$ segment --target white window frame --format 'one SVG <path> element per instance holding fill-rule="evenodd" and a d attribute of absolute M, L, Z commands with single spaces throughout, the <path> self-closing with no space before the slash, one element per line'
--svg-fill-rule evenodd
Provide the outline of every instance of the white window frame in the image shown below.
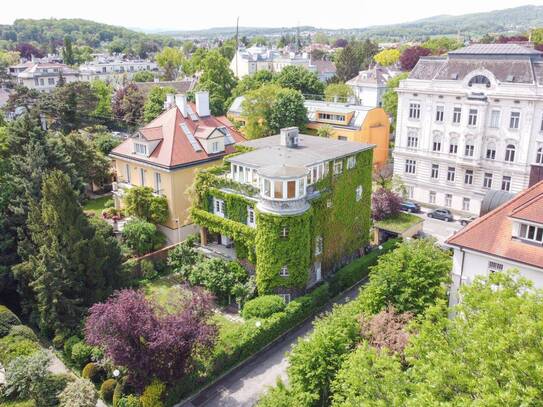
<path fill-rule="evenodd" d="M 145 186 L 145 172 L 144 168 L 140 168 L 140 182 L 141 186 Z"/>
<path fill-rule="evenodd" d="M 255 226 L 256 228 L 256 217 L 255 213 L 254 208 L 248 205 L 247 208 L 247 225 L 254 228 Z"/>
<path fill-rule="evenodd" d="M 447 182 L 449 182 L 454 183 L 456 178 L 456 168 L 454 167 L 448 167 L 447 170 Z"/>
<path fill-rule="evenodd" d="M 279 272 L 279 276 L 284 277 L 288 277 L 289 275 L 288 267 L 289 266 L 285 265 L 283 266 L 282 266 Z"/>
<path fill-rule="evenodd" d="M 224 218 L 225 216 L 225 204 L 224 200 L 213 197 L 213 209 L 214 209 L 213 213 L 216 215 Z"/>
<path fill-rule="evenodd" d="M 321 236 L 317 236 L 315 240 L 315 256 L 321 255 L 323 251 L 323 237 Z"/>
<path fill-rule="evenodd" d="M 452 194 L 450 194 L 446 193 L 444 199 L 444 206 L 448 208 L 450 208 L 452 205 Z"/>
<path fill-rule="evenodd" d="M 477 126 L 478 114 L 478 109 L 476 109 L 470 108 L 468 114 L 468 127 L 475 127 Z"/>
<path fill-rule="evenodd" d="M 543 143 L 539 143 L 537 147 L 536 148 L 536 154 L 535 163 L 543 165 Z"/>
<path fill-rule="evenodd" d="M 456 138 L 454 138 L 450 140 L 449 145 L 449 154 L 455 154 L 455 156 L 458 152 L 458 139 Z"/>
<path fill-rule="evenodd" d="M 418 135 L 414 132 L 410 132 L 409 134 L 408 132 L 407 143 L 407 148 L 414 148 L 412 149 L 418 148 Z"/>
<path fill-rule="evenodd" d="M 493 142 L 489 142 L 487 145 L 485 158 L 489 160 L 495 160 L 496 154 L 496 144 Z"/>
<path fill-rule="evenodd" d="M 126 182 L 129 184 L 131 184 L 131 169 L 129 164 L 127 162 L 125 165 L 125 170 Z"/>
<path fill-rule="evenodd" d="M 147 150 L 147 146 L 148 145 L 136 142 L 135 141 L 134 146 L 136 154 L 141 155 L 145 155 L 146 157 L 148 153 Z"/>
<path fill-rule="evenodd" d="M 414 120 L 419 120 L 420 118 L 421 110 L 421 106 L 420 102 L 410 102 L 409 107 L 409 111 L 408 115 L 409 119 Z"/>
<path fill-rule="evenodd" d="M 462 210 L 465 211 L 469 211 L 470 209 L 470 198 L 466 197 L 463 197 L 462 204 Z"/>
<path fill-rule="evenodd" d="M 529 224 L 521 223 L 519 229 L 519 233 L 518 237 L 523 240 L 539 244 L 543 244 L 543 227 Z"/>
<path fill-rule="evenodd" d="M 483 188 L 491 189 L 493 180 L 493 174 L 491 173 L 484 173 L 483 180 Z"/>
<path fill-rule="evenodd" d="M 515 111 L 511 111 L 510 116 L 509 129 L 512 130 L 518 130 L 520 127 L 520 122 L 521 112 L 517 110 L 513 110 Z"/>
<path fill-rule="evenodd" d="M 161 174 L 157 172 L 154 173 L 155 177 L 155 192 L 156 194 L 160 194 L 161 192 Z"/>
<path fill-rule="evenodd" d="M 405 162 L 405 166 L 404 170 L 406 174 L 416 174 L 416 160 L 408 159 L 407 158 Z"/>
<path fill-rule="evenodd" d="M 501 190 L 508 192 L 510 191 L 511 187 L 512 178 L 513 177 L 504 175 L 502 178 Z M 506 187 L 508 188 L 505 188 Z"/>
<path fill-rule="evenodd" d="M 356 200 L 357 202 L 361 200 L 363 195 L 363 189 L 362 185 L 358 185 L 356 189 Z"/>
<path fill-rule="evenodd" d="M 500 124 L 500 121 L 501 111 L 496 109 L 492 109 L 494 110 L 491 110 L 490 121 L 489 127 L 492 128 L 499 128 Z"/>
<path fill-rule="evenodd" d="M 439 165 L 437 164 L 432 164 L 431 167 L 431 176 L 430 178 L 434 179 L 438 179 L 439 177 Z"/>
<path fill-rule="evenodd" d="M 436 112 L 435 121 L 438 123 L 442 123 L 444 120 L 444 112 L 445 108 L 444 105 L 437 105 L 436 108 Z"/>
<path fill-rule="evenodd" d="M 356 156 L 349 156 L 347 159 L 347 169 L 351 169 L 355 167 L 356 165 Z"/>
<path fill-rule="evenodd" d="M 285 293 L 287 294 L 279 294 L 283 299 L 286 304 L 288 304 L 291 300 L 291 294 L 289 293 Z"/>
<path fill-rule="evenodd" d="M 453 108 L 453 112 L 452 123 L 455 124 L 459 124 L 461 123 L 462 109 L 460 106 L 456 106 Z"/>
<path fill-rule="evenodd" d="M 501 263 L 500 263 L 493 261 L 489 261 L 488 264 L 488 270 L 490 273 L 499 272 L 503 271 L 504 267 L 505 266 Z"/>
<path fill-rule="evenodd" d="M 429 203 L 431 204 L 435 204 L 436 202 L 436 197 L 437 195 L 435 191 L 429 191 Z"/>
<path fill-rule="evenodd" d="M 288 227 L 284 227 L 281 229 L 280 236 L 282 238 L 288 238 L 289 232 Z"/>
<path fill-rule="evenodd" d="M 343 160 L 334 160 L 333 167 L 333 173 L 334 175 L 338 175 L 342 174 L 343 170 Z"/>
<path fill-rule="evenodd" d="M 504 160 L 507 162 L 515 162 L 516 151 L 516 147 L 515 145 L 510 143 L 506 146 Z"/>
<path fill-rule="evenodd" d="M 470 169 L 466 169 L 465 171 L 464 184 L 469 185 L 473 185 L 474 175 L 474 171 Z"/>

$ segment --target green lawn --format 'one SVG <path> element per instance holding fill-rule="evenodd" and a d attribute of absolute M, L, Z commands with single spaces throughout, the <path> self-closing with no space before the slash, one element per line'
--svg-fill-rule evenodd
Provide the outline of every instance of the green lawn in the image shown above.
<path fill-rule="evenodd" d="M 96 199 L 92 199 L 87 202 L 82 208 L 86 211 L 91 211 L 95 212 L 97 216 L 100 216 L 105 207 L 106 202 L 112 199 L 111 196 L 105 196 Z"/>
<path fill-rule="evenodd" d="M 182 295 L 185 289 L 182 287 L 183 281 L 179 275 L 173 274 L 149 282 L 144 288 L 146 296 L 155 300 L 161 306 L 168 308 L 170 302 L 177 295 Z"/>
<path fill-rule="evenodd" d="M 375 221 L 375 226 L 381 229 L 392 232 L 397 233 L 401 233 L 412 226 L 418 223 L 423 222 L 423 219 L 415 215 L 407 213 L 401 212 L 397 215 L 380 221 Z"/>

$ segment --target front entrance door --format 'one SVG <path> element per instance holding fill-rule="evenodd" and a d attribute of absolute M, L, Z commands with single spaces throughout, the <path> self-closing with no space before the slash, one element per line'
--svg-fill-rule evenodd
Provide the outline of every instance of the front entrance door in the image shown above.
<path fill-rule="evenodd" d="M 316 281 L 320 281 L 322 279 L 322 275 L 321 262 L 316 262 L 314 266 L 315 271 Z"/>

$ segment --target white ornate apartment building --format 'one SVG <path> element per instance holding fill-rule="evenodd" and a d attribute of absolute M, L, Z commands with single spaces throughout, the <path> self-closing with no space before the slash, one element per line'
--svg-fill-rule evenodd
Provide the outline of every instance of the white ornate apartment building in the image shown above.
<path fill-rule="evenodd" d="M 490 190 L 502 190 L 517 193 L 543 178 L 543 54 L 533 49 L 513 44 L 476 44 L 451 52 L 445 57 L 422 57 L 407 79 L 401 82 L 398 91 L 397 135 L 394 151 L 394 173 L 404 181 L 410 198 L 423 204 L 448 207 L 456 211 L 478 214 L 483 196 Z"/>

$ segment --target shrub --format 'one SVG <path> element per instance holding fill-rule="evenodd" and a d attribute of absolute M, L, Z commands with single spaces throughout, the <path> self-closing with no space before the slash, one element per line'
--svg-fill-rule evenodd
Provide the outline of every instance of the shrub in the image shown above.
<path fill-rule="evenodd" d="M 19 325 L 22 323 L 17 316 L 10 310 L 6 307 L 0 304 L 0 338 L 8 334 L 10 330 L 13 325 Z"/>
<path fill-rule="evenodd" d="M 71 360 L 80 367 L 91 361 L 92 351 L 93 353 L 93 348 L 82 341 L 73 345 L 71 352 Z"/>
<path fill-rule="evenodd" d="M 47 354 L 43 352 L 37 352 L 33 355 L 29 356 L 24 356 L 16 358 L 6 365 L 6 369 L 4 395 L 10 398 L 17 397 L 21 399 L 26 399 L 30 397 L 33 390 L 33 385 L 42 381 L 49 374 L 47 370 L 50 360 Z"/>
<path fill-rule="evenodd" d="M 64 346 L 63 348 L 65 356 L 70 360 L 71 360 L 72 354 L 72 349 L 74 345 L 80 342 L 81 342 L 81 338 L 80 338 L 76 336 L 71 336 L 64 342 Z"/>
<path fill-rule="evenodd" d="M 140 402 L 142 407 L 164 407 L 163 398 L 166 387 L 163 383 L 155 379 L 151 384 L 146 387 L 143 393 L 140 398 Z"/>
<path fill-rule="evenodd" d="M 9 332 L 9 336 L 24 339 L 26 339 L 37 342 L 38 341 L 38 337 L 37 336 L 32 329 L 27 326 L 23 325 L 15 325 L 13 326 L 12 326 Z"/>
<path fill-rule="evenodd" d="M 273 314 L 284 310 L 285 306 L 285 302 L 280 296 L 276 295 L 265 295 L 253 299 L 248 301 L 245 305 L 242 311 L 242 315 L 244 319 L 257 318 L 267 318 Z"/>
<path fill-rule="evenodd" d="M 106 402 L 111 403 L 113 398 L 113 395 L 117 382 L 115 379 L 106 379 L 102 384 L 100 388 L 100 394 L 101 396 Z"/>
<path fill-rule="evenodd" d="M 167 261 L 169 266 L 173 269 L 174 272 L 179 273 L 186 279 L 187 279 L 193 266 L 201 260 L 201 255 L 194 249 L 194 239 L 187 238 L 187 240 L 177 245 L 174 249 L 169 252 Z"/>
<path fill-rule="evenodd" d="M 118 403 L 116 407 L 141 407 L 141 405 L 140 401 L 138 397 L 133 395 L 128 395 L 128 396 L 121 398 Z"/>
<path fill-rule="evenodd" d="M 134 218 L 125 224 L 122 234 L 124 242 L 139 255 L 147 254 L 163 245 L 165 241 L 164 235 L 159 231 L 155 225 L 140 218 Z"/>
<path fill-rule="evenodd" d="M 66 374 L 48 374 L 41 380 L 33 384 L 32 397 L 36 403 L 37 406 L 42 407 L 55 407 L 60 403 L 58 398 L 60 394 L 64 389 L 70 380 L 70 376 Z"/>
<path fill-rule="evenodd" d="M 54 336 L 52 340 L 52 343 L 55 349 L 59 350 L 63 348 L 65 340 L 65 339 L 64 335 L 60 334 L 58 334 Z"/>
<path fill-rule="evenodd" d="M 124 387 L 123 382 L 124 384 L 124 380 L 122 377 L 117 383 L 114 390 L 112 400 L 113 407 L 118 407 L 120 401 L 123 396 L 124 392 Z"/>
<path fill-rule="evenodd" d="M 74 381 L 69 383 L 61 393 L 59 397 L 60 403 L 60 407 L 95 407 L 97 400 L 97 394 L 94 385 L 88 380 L 79 378 Z"/>
<path fill-rule="evenodd" d="M 5 337 L 0 339 L 0 361 L 4 366 L 15 359 L 19 357 L 32 355 L 40 350 L 39 344 L 32 340 L 27 339 L 23 338 L 10 336 Z"/>
<path fill-rule="evenodd" d="M 372 211 L 373 219 L 378 221 L 387 218 L 394 216 L 400 213 L 402 200 L 401 196 L 389 189 L 386 189 L 381 187 L 381 188 L 374 192 L 372 196 Z"/>
<path fill-rule="evenodd" d="M 152 188 L 142 186 L 130 188 L 125 194 L 124 199 L 126 206 L 126 210 L 128 214 L 145 220 L 154 223 L 164 223 L 168 217 L 168 208 L 167 199 L 163 196 L 154 196 Z"/>
<path fill-rule="evenodd" d="M 100 366 L 93 362 L 91 362 L 86 364 L 82 371 L 82 377 L 91 381 L 96 384 L 100 383 L 103 379 L 105 375 L 104 369 Z"/>
<path fill-rule="evenodd" d="M 155 270 L 153 262 L 149 260 L 145 259 L 140 262 L 140 270 L 142 278 L 146 279 L 147 280 L 151 280 L 157 277 L 158 275 L 157 271 Z"/>

